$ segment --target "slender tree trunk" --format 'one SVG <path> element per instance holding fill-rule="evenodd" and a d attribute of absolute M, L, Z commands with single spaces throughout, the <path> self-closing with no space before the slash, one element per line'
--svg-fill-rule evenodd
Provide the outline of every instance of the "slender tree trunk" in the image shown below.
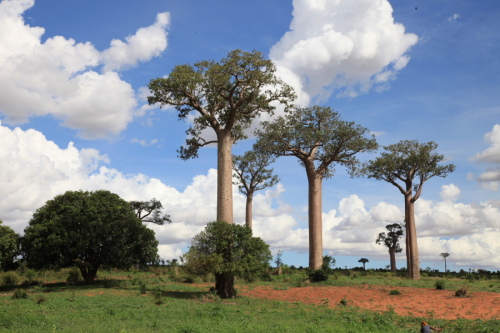
<path fill-rule="evenodd" d="M 222 298 L 232 298 L 236 296 L 236 291 L 234 287 L 234 276 L 230 274 L 215 274 L 216 281 L 216 285 L 215 286 L 217 294 Z"/>
<path fill-rule="evenodd" d="M 217 184 L 217 221 L 223 221 L 232 224 L 233 222 L 233 211 L 232 182 L 232 148 L 233 142 L 230 133 L 223 132 L 218 135 L 218 160 L 217 177 L 218 175 Z"/>
<path fill-rule="evenodd" d="M 407 211 L 407 230 L 410 247 L 410 262 L 411 272 L 409 277 L 414 280 L 420 280 L 420 274 L 419 257 L 416 230 L 414 214 L 414 203 L 411 199 L 411 195 L 405 195 L 405 211 Z"/>
<path fill-rule="evenodd" d="M 390 261 L 391 271 L 392 273 L 396 273 L 397 268 L 396 267 L 396 261 L 395 257 L 396 253 L 395 248 L 391 248 L 389 249 Z"/>
<path fill-rule="evenodd" d="M 252 221 L 253 217 L 252 216 L 253 196 L 253 191 L 247 194 L 246 203 L 246 217 L 245 222 L 246 220 L 246 226 L 251 229 L 252 229 Z"/>
<path fill-rule="evenodd" d="M 313 269 L 319 269 L 322 267 L 323 259 L 322 232 L 322 176 L 318 174 L 310 167 L 305 166 L 308 177 L 308 194 L 309 240 L 309 267 Z"/>

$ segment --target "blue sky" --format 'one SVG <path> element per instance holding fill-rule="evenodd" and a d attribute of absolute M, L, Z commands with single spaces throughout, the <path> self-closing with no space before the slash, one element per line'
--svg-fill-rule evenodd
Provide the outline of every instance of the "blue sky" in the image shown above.
<path fill-rule="evenodd" d="M 22 233 L 33 212 L 49 199 L 68 190 L 110 189 L 128 200 L 160 199 L 175 223 L 153 227 L 160 242 L 160 255 L 165 259 L 177 258 L 206 223 L 215 219 L 215 148 L 203 148 L 197 160 L 181 161 L 175 152 L 184 142 L 188 124 L 177 120 L 176 110 L 149 107 L 146 102 L 148 80 L 167 75 L 174 66 L 209 59 L 220 60 L 233 49 L 258 50 L 275 62 L 282 78 L 296 89 L 299 104 L 331 106 L 345 119 L 355 121 L 375 133 L 381 146 L 407 139 L 438 142 L 438 151 L 458 168 L 448 177 L 429 180 L 415 208 L 422 268 L 443 269 L 441 252 L 449 252 L 448 265 L 451 269 L 472 268 L 500 269 L 500 202 L 498 188 L 500 177 L 500 35 L 500 4 L 493 1 L 425 0 L 420 1 L 348 0 L 253 1 L 249 2 L 174 0 L 124 1 L 2 0 L 0 6 L 0 220 Z M 341 268 L 359 266 L 358 258 L 370 258 L 369 268 L 388 265 L 387 251 L 373 241 L 387 223 L 402 222 L 403 196 L 391 185 L 374 180 L 351 179 L 340 166 L 332 179 L 325 180 L 323 197 L 325 254 L 333 255 Z M 292 157 L 281 157 L 273 167 L 282 180 L 277 187 L 258 193 L 254 206 L 255 233 L 269 243 L 274 253 L 282 248 L 284 263 L 307 266 L 307 183 L 304 170 Z M 235 221 L 244 221 L 244 198 L 235 191 Z M 241 154 L 252 145 L 251 139 L 236 145 L 234 153 Z M 400 255 L 397 264 L 404 266 L 404 255 Z"/>

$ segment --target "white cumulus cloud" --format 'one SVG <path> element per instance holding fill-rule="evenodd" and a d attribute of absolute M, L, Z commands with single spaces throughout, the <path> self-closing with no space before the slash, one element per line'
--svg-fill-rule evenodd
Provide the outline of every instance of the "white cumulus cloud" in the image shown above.
<path fill-rule="evenodd" d="M 328 97 L 332 92 L 339 95 L 354 96 L 367 91 L 374 86 L 382 87 L 395 78 L 397 72 L 404 68 L 409 61 L 408 50 L 419 40 L 415 34 L 405 33 L 405 26 L 394 21 L 391 4 L 386 0 L 318 0 L 314 1 L 302 0 L 293 0 L 293 19 L 290 25 L 290 29 L 270 51 L 270 57 L 277 65 L 279 71 L 287 80 L 291 79 L 302 101 L 319 95 L 323 98 Z"/>
<path fill-rule="evenodd" d="M 146 61 L 159 54 L 166 48 L 169 17 L 168 13 L 158 14 L 156 21 L 153 25 L 138 30 L 136 34 L 127 38 L 125 43 L 114 39 L 109 49 L 100 53 L 90 42 L 76 43 L 73 39 L 60 36 L 49 37 L 42 43 L 42 37 L 46 31 L 41 27 L 33 27 L 26 23 L 23 17 L 24 12 L 34 5 L 34 0 L 10 0 L 0 2 L 0 113 L 4 115 L 7 123 L 18 124 L 27 122 L 31 117 L 51 115 L 60 120 L 63 125 L 78 131 L 79 136 L 90 139 L 116 135 L 125 129 L 138 111 L 136 94 L 131 85 L 120 78 L 117 73 L 109 70 L 117 70 L 135 65 L 139 61 Z M 102 64 L 106 70 L 103 74 L 98 72 Z"/>
<path fill-rule="evenodd" d="M 482 183 L 483 187 L 488 188 L 494 191 L 498 190 L 500 182 L 500 124 L 495 124 L 491 132 L 486 133 L 484 137 L 485 141 L 491 146 L 471 158 L 478 163 L 492 164 L 495 166 L 490 167 L 477 178 L 478 181 Z"/>

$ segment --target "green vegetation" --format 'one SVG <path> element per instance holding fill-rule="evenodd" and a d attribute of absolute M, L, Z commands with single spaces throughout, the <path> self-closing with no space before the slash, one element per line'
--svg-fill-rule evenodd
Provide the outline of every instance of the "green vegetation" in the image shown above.
<path fill-rule="evenodd" d="M 216 278 L 215 290 L 218 295 L 223 298 L 231 298 L 237 295 L 234 286 L 234 277 L 242 277 L 248 280 L 253 280 L 256 274 L 265 270 L 269 262 L 272 258 L 269 246 L 260 238 L 256 237 L 252 237 L 252 231 L 249 227 L 219 221 L 206 224 L 206 229 L 194 237 L 189 250 L 183 257 L 186 263 L 187 270 L 193 273 L 204 276 L 210 273 L 214 274 Z"/>
<path fill-rule="evenodd" d="M 21 241 L 23 257 L 29 267 L 39 269 L 53 269 L 77 266 L 80 270 L 84 279 L 88 283 L 93 282 L 98 270 L 104 268 L 115 267 L 125 269 L 135 265 L 145 266 L 158 260 L 157 249 L 158 243 L 152 230 L 143 225 L 130 204 L 117 195 L 104 190 L 93 192 L 69 191 L 50 200 L 35 212 L 27 227 Z"/>
<path fill-rule="evenodd" d="M 131 270 L 127 271 L 111 271 L 101 270 L 95 284 L 87 285 L 82 283 L 72 284 L 64 282 L 70 269 L 55 271 L 35 271 L 35 278 L 45 282 L 41 285 L 27 287 L 22 285 L 1 287 L 0 306 L 0 332 L 211 332 L 414 332 L 418 329 L 420 321 L 427 321 L 438 327 L 446 327 L 446 332 L 500 332 L 499 320 L 460 320 L 451 321 L 420 317 L 416 318 L 399 316 L 390 308 L 382 312 L 366 311 L 356 307 L 349 298 L 344 298 L 337 304 L 332 304 L 326 299 L 316 306 L 297 302 L 282 302 L 240 297 L 228 300 L 221 299 L 205 285 L 180 283 L 174 281 L 175 272 L 180 275 L 176 278 L 185 279 L 190 275 L 176 265 L 151 267 L 148 271 Z M 363 271 L 355 273 L 347 270 L 334 269 L 335 277 L 316 285 L 387 284 L 393 286 L 429 287 L 436 283 L 437 278 L 424 277 L 418 281 L 394 276 L 387 272 Z M 302 276 L 305 270 L 289 269 L 287 273 L 280 276 L 271 275 L 269 281 L 256 281 L 250 284 L 242 280 L 236 280 L 237 288 L 250 288 L 260 285 L 272 286 L 276 289 L 286 289 L 296 276 Z M 493 279 L 480 278 L 468 284 L 468 291 L 486 290 L 500 292 L 500 284 L 497 276 Z M 464 285 L 464 279 L 447 279 L 452 289 Z M 25 278 L 25 270 L 19 277 Z M 194 281 L 198 277 L 191 276 Z"/>

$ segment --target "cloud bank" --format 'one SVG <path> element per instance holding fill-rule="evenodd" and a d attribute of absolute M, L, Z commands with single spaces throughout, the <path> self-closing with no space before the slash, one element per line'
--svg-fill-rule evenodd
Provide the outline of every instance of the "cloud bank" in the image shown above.
<path fill-rule="evenodd" d="M 159 13 L 154 24 L 148 27 L 138 29 L 136 33 L 122 41 L 115 39 L 107 50 L 100 52 L 90 42 L 76 43 L 73 39 L 60 36 L 53 36 L 41 41 L 45 31 L 42 27 L 33 27 L 27 24 L 22 15 L 34 5 L 34 0 L 5 0 L 0 3 L 0 112 L 6 117 L 5 122 L 12 124 L 26 123 L 31 117 L 50 115 L 61 121 L 63 126 L 77 130 L 79 136 L 87 139 L 102 138 L 119 134 L 134 118 L 138 104 L 136 94 L 131 85 L 120 78 L 116 71 L 128 68 L 157 56 L 167 47 L 167 30 L 170 20 L 169 13 Z M 103 72 L 98 72 L 102 66 Z"/>
<path fill-rule="evenodd" d="M 23 232 L 35 210 L 57 195 L 69 190 L 93 190 L 106 189 L 118 194 L 126 200 L 148 200 L 155 197 L 163 203 L 166 213 L 171 215 L 173 223 L 163 226 L 149 225 L 155 232 L 160 244 L 160 255 L 165 259 L 177 258 L 195 234 L 202 230 L 206 223 L 215 220 L 216 204 L 216 170 L 210 169 L 207 174 L 194 177 L 190 185 L 180 191 L 154 178 L 139 174 L 125 175 L 109 166 L 113 161 L 95 149 L 77 149 L 71 142 L 65 147 L 60 147 L 45 138 L 43 134 L 35 130 L 13 129 L 0 125 L 0 162 L 2 166 L 0 172 L 0 219 L 19 233 Z M 500 249 L 497 241 L 500 236 L 500 210 L 487 203 L 465 204 L 457 202 L 461 190 L 454 184 L 442 186 L 441 201 L 435 202 L 418 199 L 416 206 L 416 220 L 422 261 L 440 261 L 439 253 L 446 252 L 452 254 L 454 264 L 466 267 L 500 269 L 500 258 L 495 255 Z M 374 243 L 378 233 L 385 231 L 385 225 L 391 223 L 401 223 L 404 215 L 400 207 L 382 201 L 367 209 L 363 199 L 354 194 L 339 201 L 337 208 L 323 213 L 324 229 L 324 250 L 334 255 L 367 256 L 371 259 L 388 260 L 387 249 Z M 281 199 L 286 187 L 280 184 L 274 188 L 257 193 L 254 199 L 254 233 L 265 240 L 274 249 L 282 249 L 287 252 L 308 253 L 308 239 L 307 218 L 303 211 L 297 211 Z M 244 223 L 245 199 L 234 186 L 234 200 L 235 222 Z"/>

